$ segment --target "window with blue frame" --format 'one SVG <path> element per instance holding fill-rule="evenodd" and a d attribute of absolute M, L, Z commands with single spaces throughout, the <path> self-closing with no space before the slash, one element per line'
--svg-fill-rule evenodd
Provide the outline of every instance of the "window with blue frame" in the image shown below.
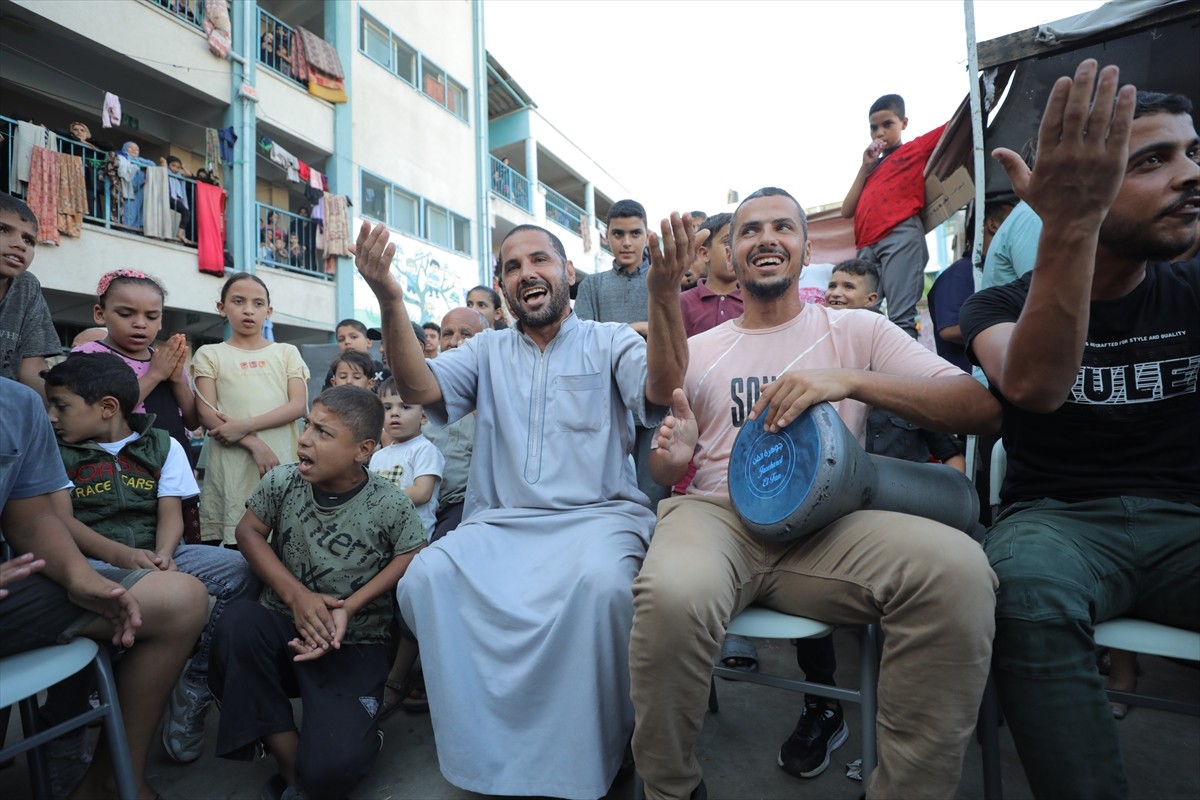
<path fill-rule="evenodd" d="M 466 88 L 384 25 L 360 9 L 360 27 L 359 46 L 360 52 L 412 86 L 462 120 L 468 122 L 468 93 Z"/>
<path fill-rule="evenodd" d="M 363 169 L 360 173 L 360 207 L 362 215 L 382 223 L 399 232 L 428 241 L 443 248 L 469 256 L 472 251 L 469 219 L 431 202 Z"/>

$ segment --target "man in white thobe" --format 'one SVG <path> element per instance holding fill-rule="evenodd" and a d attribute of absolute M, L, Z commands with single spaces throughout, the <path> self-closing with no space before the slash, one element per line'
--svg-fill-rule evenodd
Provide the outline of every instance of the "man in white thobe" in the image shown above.
<path fill-rule="evenodd" d="M 662 224 L 664 252 L 651 240 L 649 337 L 645 341 L 627 325 L 580 320 L 572 314 L 568 294 L 575 272 L 556 236 L 537 226 L 517 226 L 502 242 L 497 273 L 518 325 L 505 331 L 486 331 L 433 361 L 425 361 L 406 314 L 400 284 L 390 273 L 393 250 L 384 226 L 362 227 L 355 250 L 357 267 L 379 299 L 390 369 L 406 402 L 421 403 L 431 418 L 444 425 L 476 410 L 476 437 L 462 525 L 416 556 L 396 591 L 402 615 L 419 640 L 441 771 L 452 784 L 478 793 L 592 799 L 608 793 L 634 725 L 629 692 L 628 643 L 632 620 L 632 583 L 644 556 L 654 522 L 646 496 L 638 490 L 630 458 L 635 425 L 656 425 L 686 369 L 686 340 L 678 303 L 679 278 L 695 256 L 689 221 L 676 215 Z"/>

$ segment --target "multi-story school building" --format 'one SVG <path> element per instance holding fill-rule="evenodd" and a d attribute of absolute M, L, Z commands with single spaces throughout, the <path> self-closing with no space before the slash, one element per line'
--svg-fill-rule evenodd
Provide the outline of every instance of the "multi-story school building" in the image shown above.
<path fill-rule="evenodd" d="M 64 344 L 92 323 L 95 284 L 101 273 L 121 267 L 140 269 L 161 279 L 168 291 L 163 333 L 187 333 L 194 347 L 223 338 L 224 321 L 214 310 L 225 270 L 258 273 L 272 290 L 274 337 L 297 344 L 329 342 L 336 320 L 352 316 L 374 323 L 378 310 L 347 256 L 326 257 L 326 241 L 352 241 L 362 221 L 383 222 L 392 232 L 414 319 L 438 319 L 476 284 L 489 284 L 499 238 L 520 223 L 544 224 L 563 238 L 569 256 L 584 273 L 608 267 L 601 223 L 610 204 L 630 193 L 551 124 L 519 85 L 484 48 L 483 0 L 406 3 L 365 0 L 0 0 L 0 190 L 38 201 L 34 211 L 82 214 L 82 225 L 39 247 L 32 271 L 41 281 Z M 166 203 L 164 185 L 183 194 L 191 215 L 181 241 L 177 235 L 183 216 Z M 56 191 L 46 156 L 30 161 L 34 145 L 60 154 L 63 190 Z M 172 180 L 156 166 L 169 155 L 179 158 L 187 177 Z M 110 156 L 128 142 L 136 143 L 141 161 Z M 223 194 L 197 184 L 199 170 L 211 171 Z M 82 187 L 70 183 L 72 156 L 83 165 Z M 83 122 L 91 137 L 70 135 L 75 122 Z"/>

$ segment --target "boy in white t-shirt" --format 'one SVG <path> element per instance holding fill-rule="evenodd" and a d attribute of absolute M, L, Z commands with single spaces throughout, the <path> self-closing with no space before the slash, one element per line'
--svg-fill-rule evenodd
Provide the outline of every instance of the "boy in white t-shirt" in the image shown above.
<path fill-rule="evenodd" d="M 412 501 L 425 528 L 427 536 L 431 536 L 435 525 L 440 486 L 445 463 L 443 455 L 421 432 L 426 419 L 422 406 L 403 402 L 394 379 L 389 378 L 380 385 L 378 395 L 384 407 L 385 431 L 391 438 L 391 443 L 375 452 L 370 461 L 370 470 L 387 478 L 404 491 Z"/>
<path fill-rule="evenodd" d="M 422 426 L 427 420 L 421 405 L 406 403 L 401 397 L 394 379 L 388 376 L 379 387 L 378 396 L 384 407 L 384 433 L 392 442 L 375 452 L 370 462 L 370 470 L 387 478 L 407 494 L 416 508 L 427 537 L 431 537 L 435 529 L 440 487 L 446 460 L 439 449 L 422 434 Z M 394 663 L 385 684 L 384 702 L 379 716 L 380 722 L 402 705 L 406 710 L 421 712 L 428 710 L 421 673 L 412 671 L 418 652 L 416 640 L 401 621 L 401 637 Z"/>

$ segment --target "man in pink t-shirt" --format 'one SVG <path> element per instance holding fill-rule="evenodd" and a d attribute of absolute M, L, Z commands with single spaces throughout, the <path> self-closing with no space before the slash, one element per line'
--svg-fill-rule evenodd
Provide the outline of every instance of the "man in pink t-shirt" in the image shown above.
<path fill-rule="evenodd" d="M 953 797 L 990 666 L 995 580 L 980 547 L 965 534 L 926 519 L 891 512 L 855 511 L 806 539 L 784 542 L 756 538 L 744 529 L 731 507 L 726 481 L 729 455 L 738 430 L 748 418 L 762 414 L 767 431 L 783 428 L 814 402 L 832 401 L 850 430 L 862 440 L 869 406 L 878 406 L 933 430 L 983 432 L 996 428 L 999 405 L 979 383 L 924 348 L 883 317 L 865 310 L 839 311 L 800 302 L 795 281 L 809 257 L 806 219 L 797 201 L 781 189 L 767 188 L 750 195 L 734 213 L 729 250 L 743 291 L 744 315 L 689 339 L 689 367 L 649 462 L 655 479 L 666 486 L 680 478 L 694 454 L 697 470 L 687 495 L 663 500 L 649 553 L 634 586 L 635 613 L 630 652 L 636 722 L 632 750 L 650 800 L 706 796 L 693 748 L 705 714 L 711 669 L 729 620 L 752 602 L 837 624 L 882 623 L 885 641 L 879 691 L 879 763 L 866 790 L 871 797 Z"/>

